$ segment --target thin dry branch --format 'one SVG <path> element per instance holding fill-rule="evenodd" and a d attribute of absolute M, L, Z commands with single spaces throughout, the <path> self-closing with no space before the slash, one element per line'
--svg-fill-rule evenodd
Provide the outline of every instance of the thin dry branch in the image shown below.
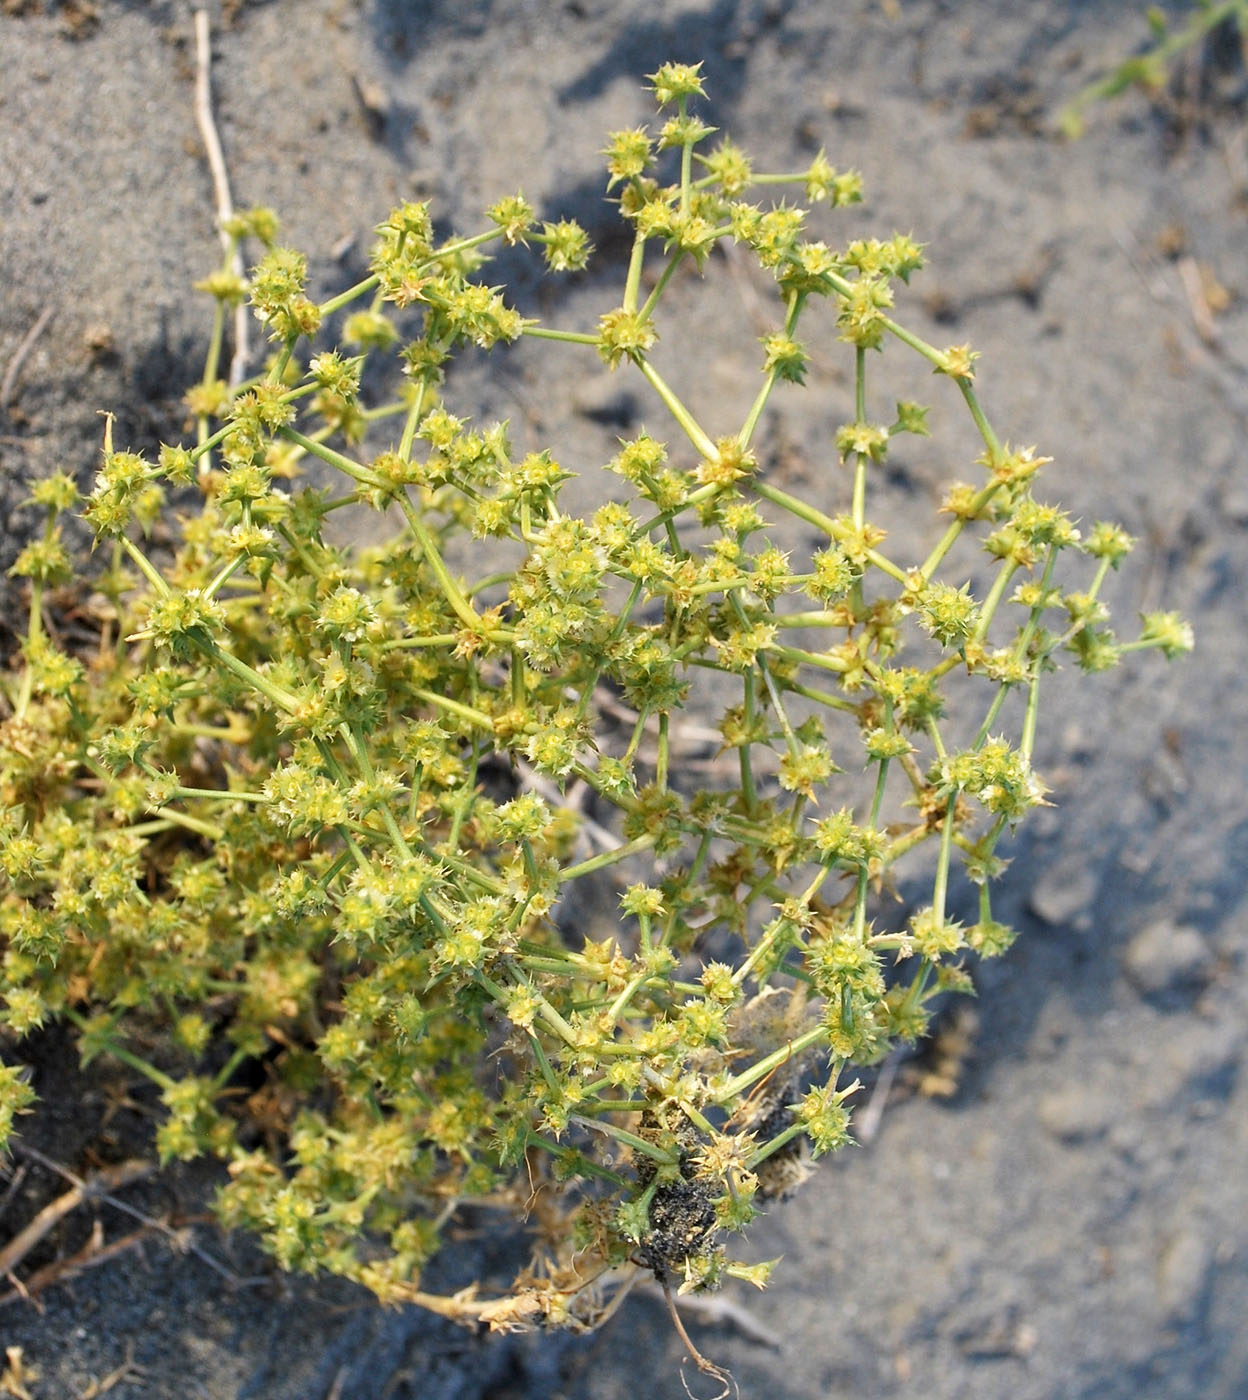
<path fill-rule="evenodd" d="M 79 1395 L 78 1400 L 96 1400 L 127 1380 L 143 1380 L 143 1368 L 134 1364 L 134 1343 L 131 1339 L 126 1341 L 125 1358 L 119 1366 L 97 1381 L 93 1379 L 85 1390 Z"/>
<path fill-rule="evenodd" d="M 194 26 L 196 50 L 195 116 L 204 145 L 216 196 L 216 215 L 222 248 L 230 259 L 232 271 L 241 279 L 245 271 L 241 249 L 234 245 L 225 227 L 234 214 L 228 171 L 213 112 L 211 81 L 211 36 L 209 15 L 204 8 L 194 10 Z M 248 309 L 245 302 L 234 309 L 234 342 L 228 382 L 232 388 L 245 378 L 249 355 L 248 334 L 249 328 Z"/>
<path fill-rule="evenodd" d="M 59 1221 L 88 1201 L 106 1199 L 111 1191 L 121 1188 L 151 1173 L 156 1168 L 154 1163 L 136 1158 L 102 1170 L 84 1180 L 64 1172 L 65 1177 L 74 1182 L 73 1188 L 48 1204 L 0 1251 L 0 1277 L 9 1275 Z M 19 1144 L 18 1151 L 31 1152 Z"/>
<path fill-rule="evenodd" d="M 720 1295 L 672 1295 L 671 1300 L 680 1311 L 698 1319 L 703 1325 L 723 1325 L 733 1328 L 746 1339 L 759 1345 L 778 1351 L 783 1349 L 783 1338 L 758 1320 L 743 1306 Z M 663 1299 L 662 1286 L 655 1282 L 642 1285 L 641 1292 Z"/>
<path fill-rule="evenodd" d="M 712 1400 L 724 1400 L 736 1387 L 730 1372 L 711 1361 L 700 1352 L 691 1339 L 679 1315 L 675 1300 L 666 1282 L 662 1282 L 662 1291 L 674 1326 L 699 1372 L 716 1380 L 723 1387 Z M 687 1395 L 692 1395 L 682 1371 L 681 1380 Z"/>
<path fill-rule="evenodd" d="M 234 1288 L 249 1287 L 267 1281 L 262 1278 L 244 1278 L 193 1242 L 189 1229 L 177 1228 L 142 1211 L 103 1189 L 95 1188 L 84 1198 L 97 1200 L 131 1217 L 144 1226 L 164 1236 L 179 1252 L 191 1254 L 225 1279 Z M 24 1143 L 12 1143 L 13 1150 L 53 1172 L 76 1188 L 86 1189 L 89 1183 L 50 1158 Z M 96 1174 L 91 1180 L 103 1182 L 104 1172 Z M 137 1166 L 139 1162 L 123 1163 L 121 1167 Z M 145 1163 L 149 1171 L 155 1170 L 155 1163 Z M 75 1194 L 71 1191 L 62 1201 Z M 120 1167 L 106 1170 L 120 1171 Z M 12 1250 L 15 1241 L 8 1248 Z"/>
<path fill-rule="evenodd" d="M 55 308 L 50 304 L 42 309 L 35 321 L 15 350 L 0 382 L 0 411 L 6 410 L 12 394 L 22 365 L 54 314 Z"/>
<path fill-rule="evenodd" d="M 29 1170 L 27 1164 L 22 1164 L 15 1169 L 0 1201 L 0 1221 L 4 1218 L 12 1204 Z"/>
<path fill-rule="evenodd" d="M 0 1296 L 0 1307 L 18 1301 L 25 1301 L 39 1307 L 38 1298 L 51 1286 L 69 1281 L 87 1270 L 104 1264 L 133 1248 L 157 1232 L 155 1227 L 142 1226 L 130 1233 L 108 1244 L 103 1244 L 101 1231 L 97 1222 L 88 1243 L 72 1255 L 52 1262 L 35 1271 L 24 1281 L 10 1275 L 13 1286 L 10 1291 Z"/>
<path fill-rule="evenodd" d="M 1214 321 L 1214 316 L 1198 263 L 1189 255 L 1184 255 L 1177 259 L 1176 267 L 1190 310 L 1196 332 L 1205 345 L 1215 349 L 1218 344 L 1218 336 Z"/>
<path fill-rule="evenodd" d="M 865 1108 L 857 1116 L 854 1123 L 854 1131 L 857 1141 L 863 1145 L 869 1144 L 877 1135 L 892 1086 L 896 1078 L 900 1062 L 896 1055 L 890 1055 L 885 1061 Z"/>

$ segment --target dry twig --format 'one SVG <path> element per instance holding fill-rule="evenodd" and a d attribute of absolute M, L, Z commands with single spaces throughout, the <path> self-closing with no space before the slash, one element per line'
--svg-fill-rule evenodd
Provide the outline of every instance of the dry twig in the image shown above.
<path fill-rule="evenodd" d="M 664 1297 L 674 1326 L 699 1372 L 709 1376 L 718 1381 L 722 1387 L 713 1400 L 724 1400 L 736 1386 L 730 1372 L 711 1361 L 700 1352 L 691 1339 L 679 1315 L 675 1301 L 666 1282 L 662 1282 L 662 1288 Z M 693 1396 L 682 1372 L 681 1380 L 687 1394 Z"/>
<path fill-rule="evenodd" d="M 84 1180 L 64 1172 L 65 1177 L 74 1182 L 73 1188 L 48 1204 L 0 1251 L 0 1275 L 9 1275 L 58 1222 L 87 1201 L 106 1199 L 109 1193 L 149 1174 L 156 1168 L 153 1162 L 136 1159 L 100 1171 Z M 30 1149 L 18 1144 L 18 1150 L 30 1153 Z"/>
<path fill-rule="evenodd" d="M 677 1295 L 671 1300 L 680 1311 L 696 1318 L 705 1325 L 725 1325 L 734 1329 L 747 1340 L 777 1351 L 784 1349 L 782 1337 L 759 1321 L 744 1307 L 720 1295 L 706 1295 L 691 1294 L 683 1296 Z M 661 1286 L 656 1282 L 643 1285 L 640 1291 L 658 1297 L 663 1297 Z"/>
<path fill-rule="evenodd" d="M 51 1286 L 71 1280 L 87 1270 L 106 1263 L 131 1249 L 156 1232 L 155 1227 L 142 1226 L 124 1237 L 104 1245 L 102 1230 L 97 1220 L 88 1242 L 74 1254 L 54 1261 L 36 1270 L 26 1280 L 20 1280 L 14 1275 L 9 1275 L 13 1286 L 8 1293 L 0 1295 L 0 1307 L 19 1301 L 30 1302 L 40 1309 L 39 1296 Z"/>
<path fill-rule="evenodd" d="M 222 247 L 231 260 L 232 271 L 240 278 L 245 275 L 241 249 L 234 245 L 224 226 L 235 215 L 227 168 L 213 113 L 211 83 L 211 36 L 209 15 L 204 8 L 194 10 L 194 27 L 196 46 L 195 114 L 211 172 L 216 198 L 216 214 Z M 243 303 L 234 309 L 234 343 L 228 383 L 233 388 L 245 378 L 248 358 L 248 307 Z"/>
<path fill-rule="evenodd" d="M 128 1215 L 150 1230 L 157 1232 L 170 1241 L 179 1252 L 191 1254 L 228 1281 L 234 1288 L 249 1287 L 267 1281 L 262 1278 L 243 1278 L 193 1242 L 188 1229 L 179 1229 L 136 1208 L 97 1185 L 67 1209 L 72 1209 L 84 1199 L 98 1200 Z M 50 1158 L 25 1143 L 12 1143 L 13 1150 L 53 1172 L 80 1190 L 87 1190 L 89 1183 Z M 102 1180 L 108 1171 L 118 1172 L 127 1167 L 138 1167 L 139 1162 L 130 1162 L 97 1174 L 90 1181 L 106 1185 Z M 13 1264 L 0 1265 L 0 1272 L 11 1271 Z M 145 1163 L 148 1172 L 155 1169 L 155 1163 Z M 5 1252 L 12 1250 L 17 1241 L 13 1241 Z M 59 1200 L 64 1201 L 75 1193 L 71 1192 Z M 34 1244 L 32 1240 L 23 1254 Z M 55 1218 L 59 1218 L 67 1211 L 62 1211 Z"/>
<path fill-rule="evenodd" d="M 6 1215 L 29 1170 L 28 1166 L 24 1164 L 15 1169 L 5 1191 L 3 1198 L 0 1198 L 0 1221 Z"/>
<path fill-rule="evenodd" d="M 23 363 L 54 314 L 55 308 L 50 304 L 42 309 L 35 321 L 16 349 L 0 382 L 0 411 L 6 410 L 15 386 Z"/>
<path fill-rule="evenodd" d="M 877 1135 L 889 1094 L 897 1074 L 900 1062 L 898 1056 L 889 1056 L 885 1061 L 874 1086 L 869 1101 L 854 1121 L 854 1134 L 859 1143 L 866 1145 Z"/>
<path fill-rule="evenodd" d="M 39 1370 L 24 1361 L 23 1348 L 19 1346 L 10 1346 L 5 1348 L 6 1366 L 0 1377 L 0 1394 L 10 1396 L 17 1400 L 35 1400 L 28 1387 L 28 1383 L 33 1383 L 39 1379 Z"/>
<path fill-rule="evenodd" d="M 79 1396 L 77 1400 L 96 1400 L 129 1379 L 141 1380 L 143 1376 L 143 1369 L 135 1364 L 133 1359 L 134 1345 L 133 1340 L 127 1340 L 124 1360 L 119 1366 L 97 1381 L 92 1380 L 85 1391 Z"/>
<path fill-rule="evenodd" d="M 1216 348 L 1218 340 L 1213 311 L 1200 269 L 1194 258 L 1185 254 L 1177 260 L 1176 266 L 1191 313 L 1196 332 L 1205 345 Z"/>

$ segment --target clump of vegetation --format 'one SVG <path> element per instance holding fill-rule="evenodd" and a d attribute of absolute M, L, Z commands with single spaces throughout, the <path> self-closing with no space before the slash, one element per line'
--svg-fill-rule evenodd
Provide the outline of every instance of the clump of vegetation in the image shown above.
<path fill-rule="evenodd" d="M 990 906 L 1001 842 L 1046 796 L 1033 762 L 1043 678 L 1062 656 L 1095 673 L 1135 650 L 1187 651 L 1192 634 L 1176 615 L 1153 612 L 1131 642 L 1110 631 L 1101 590 L 1133 542 L 1113 523 L 1084 529 L 1032 493 L 1044 457 L 999 440 L 979 405 L 970 347 L 933 348 L 892 318 L 894 294 L 923 263 L 909 235 L 832 245 L 811 236 L 806 208 L 764 200 L 777 185 L 834 210 L 861 199 L 861 178 L 818 157 L 801 173 L 765 176 L 690 110 L 703 88 L 696 67 L 667 64 L 652 79 L 662 124 L 611 135 L 608 179 L 634 240 L 620 299 L 585 330 L 554 329 L 523 316 L 479 274 L 491 245 L 531 246 L 555 274 L 585 268 L 592 249 L 575 222 L 542 222 L 521 194 L 499 200 L 478 233 L 439 241 L 426 204 L 403 204 L 381 224 L 366 279 L 319 304 L 266 210 L 236 217 L 227 232 L 265 247 L 246 281 L 225 265 L 202 285 L 219 309 L 203 378 L 186 397 L 198 434 L 150 460 L 112 441 L 83 510 L 104 563 L 84 584 L 60 533 L 79 496 L 67 474 L 35 486 L 46 525 L 15 566 L 29 582 L 31 620 L 0 725 L 1 997 L 0 1141 L 32 1099 L 16 1056 L 24 1037 L 54 1021 L 74 1028 L 84 1060 L 110 1055 L 153 1083 L 165 1110 L 156 1138 L 165 1160 L 215 1156 L 227 1166 L 220 1218 L 255 1231 L 285 1268 L 343 1274 L 377 1293 L 494 1327 L 591 1326 L 639 1271 L 687 1291 L 769 1273 L 731 1258 L 725 1242 L 804 1174 L 803 1162 L 849 1143 L 856 1069 L 923 1035 L 937 994 L 970 989 L 967 955 L 996 956 L 1014 939 Z M 443 380 L 456 353 L 524 338 L 558 341 L 648 385 L 673 434 L 625 440 L 602 474 L 601 505 L 583 518 L 560 505 L 570 470 L 553 451 L 516 453 L 506 423 L 473 424 Z M 729 436 L 709 434 L 656 367 L 664 293 L 682 263 L 702 268 L 731 240 L 775 280 L 775 329 L 762 340 L 759 391 Z M 867 503 L 897 436 L 927 434 L 926 409 L 869 388 L 880 350 L 897 344 L 923 359 L 968 409 L 983 444 L 975 481 L 951 485 L 926 559 L 897 561 Z M 789 494 L 765 476 L 755 436 L 770 395 L 805 376 L 802 324 L 811 313 L 832 315 L 855 373 L 854 415 L 837 432 L 816 502 Z M 459 1209 L 477 1203 L 532 1220 L 534 1263 L 499 1297 L 422 1290 L 421 1273 Z M 218 377 L 228 310 L 248 298 L 274 347 L 264 373 L 232 388 Z M 692 776 L 676 759 L 683 712 L 729 694 L 715 721 L 726 763 Z M 618 929 L 596 942 L 560 920 L 570 888 L 614 877 Z M 389 542 L 349 549 L 325 530 L 340 509 L 363 504 L 401 527 Z M 911 884 L 926 854 L 931 889 L 903 919 L 882 895 L 903 863 Z M 768 541 L 768 522 L 784 515 L 820 537 L 809 557 L 793 558 Z M 949 563 L 972 537 L 991 563 L 980 594 Z M 970 913 L 951 907 L 950 882 L 959 868 L 979 889 Z M 373 394 L 386 366 L 403 370 L 395 399 Z M 169 491 L 180 510 L 173 543 L 163 520 Z M 300 483 L 313 462 L 336 486 Z M 245 1070 L 262 1093 L 230 1092 Z"/>
<path fill-rule="evenodd" d="M 1087 111 L 1098 103 L 1137 89 L 1155 97 L 1165 92 L 1175 65 L 1184 56 L 1207 42 L 1220 30 L 1229 30 L 1237 38 L 1240 50 L 1239 69 L 1248 68 L 1248 0 L 1197 0 L 1193 11 L 1182 25 L 1171 30 L 1164 10 L 1158 5 L 1150 6 L 1145 13 L 1151 40 L 1141 51 L 1123 60 L 1106 75 L 1085 87 L 1059 113 L 1059 124 L 1064 135 L 1076 139 L 1084 134 Z"/>

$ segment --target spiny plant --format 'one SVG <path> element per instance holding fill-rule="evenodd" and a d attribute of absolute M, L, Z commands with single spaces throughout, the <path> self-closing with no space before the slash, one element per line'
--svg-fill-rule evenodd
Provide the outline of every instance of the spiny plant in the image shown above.
<path fill-rule="evenodd" d="M 524 316 L 479 274 L 491 245 L 538 249 L 552 273 L 584 269 L 592 249 L 577 223 L 541 221 L 521 194 L 498 200 L 478 233 L 439 240 L 426 203 L 402 204 L 380 226 L 367 277 L 324 302 L 309 296 L 304 256 L 276 243 L 276 219 L 263 209 L 234 218 L 227 233 L 265 248 L 246 281 L 225 264 L 202 284 L 218 307 L 204 375 L 186 396 L 195 438 L 145 458 L 105 437 L 102 467 L 83 509 L 103 563 L 84 581 L 60 532 L 80 496 L 65 473 L 34 486 L 46 524 L 15 567 L 29 581 L 30 619 L 0 732 L 3 1035 L 7 1052 L 53 1021 L 73 1028 L 84 1060 L 110 1056 L 150 1082 L 165 1111 L 155 1136 L 162 1159 L 220 1158 L 222 1221 L 252 1229 L 286 1269 L 332 1272 L 468 1323 L 593 1326 L 646 1270 L 684 1291 L 767 1277 L 771 1265 L 735 1262 L 724 1241 L 849 1137 L 855 1070 L 922 1036 L 938 994 L 971 989 L 966 955 L 997 956 L 1015 937 L 990 906 L 1001 841 L 1046 795 L 1033 761 L 1043 680 L 1061 656 L 1094 673 L 1136 650 L 1187 651 L 1191 630 L 1173 613 L 1150 613 L 1131 642 L 1109 630 L 1102 589 L 1133 543 L 1117 524 L 1086 529 L 1032 493 L 1044 457 L 1001 441 L 978 403 L 970 346 L 933 347 L 892 318 L 894 293 L 923 263 L 911 236 L 820 242 L 797 204 L 753 202 L 780 185 L 835 210 L 861 200 L 862 180 L 819 155 L 800 173 L 764 175 L 690 110 L 703 88 L 696 65 L 667 64 L 651 78 L 662 125 L 609 136 L 608 185 L 634 238 L 620 299 L 585 330 L 556 329 Z M 458 352 L 527 338 L 559 342 L 647 385 L 674 434 L 625 440 L 600 475 L 600 505 L 582 518 L 560 505 L 571 472 L 551 451 L 515 452 L 507 423 L 476 427 L 459 410 L 446 369 Z M 711 271 L 725 242 L 749 252 L 776 288 L 757 392 L 728 436 L 709 434 L 659 370 L 660 307 L 679 267 Z M 891 558 L 867 499 L 898 436 L 927 434 L 926 409 L 906 400 L 881 418 L 868 382 L 881 351 L 896 344 L 918 356 L 963 400 L 983 445 L 975 482 L 950 487 L 930 551 L 918 564 Z M 760 466 L 759 427 L 773 391 L 805 377 L 804 317 L 827 309 L 853 366 L 853 415 L 837 432 L 814 501 L 783 491 Z M 448 1225 L 467 1206 L 499 1208 L 534 1231 L 533 1261 L 504 1292 L 438 1295 L 420 1280 Z M 232 388 L 219 377 L 228 309 L 249 298 L 274 351 L 262 373 Z M 595 942 L 560 920 L 570 889 L 615 879 L 616 932 Z M 401 526 L 389 542 L 348 548 L 326 528 L 349 505 Z M 680 760 L 685 711 L 714 715 L 721 758 L 695 772 Z M 33 1099 L 17 1062 L 0 1070 L 0 1138 Z M 797 560 L 769 541 L 767 520 L 789 516 L 820 544 Z M 972 540 L 986 553 L 991 581 L 979 594 L 950 564 Z M 979 889 L 970 918 L 955 918 L 950 883 L 959 870 Z M 889 891 L 926 868 L 930 892 L 903 911 Z M 312 464 L 334 485 L 300 483 Z"/>
<path fill-rule="evenodd" d="M 1233 24 L 1244 51 L 1244 63 L 1248 66 L 1248 0 L 1197 0 L 1194 11 L 1180 27 L 1171 31 L 1164 10 L 1158 5 L 1150 6 L 1145 13 L 1152 41 L 1143 51 L 1123 60 L 1105 76 L 1088 85 L 1061 110 L 1058 120 L 1062 133 L 1075 140 L 1084 134 L 1087 110 L 1098 103 L 1116 97 L 1135 88 L 1153 95 L 1161 94 L 1170 80 L 1173 67 L 1182 55 L 1208 40 L 1220 27 Z"/>

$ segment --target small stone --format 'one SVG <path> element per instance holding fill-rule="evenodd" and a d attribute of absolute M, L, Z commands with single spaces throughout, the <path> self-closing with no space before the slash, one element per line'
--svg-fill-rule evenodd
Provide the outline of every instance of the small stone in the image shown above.
<path fill-rule="evenodd" d="M 83 343 L 90 357 L 96 360 L 114 357 L 116 350 L 115 340 L 111 327 L 106 323 L 97 321 L 88 325 L 83 332 Z"/>
<path fill-rule="evenodd" d="M 1038 1340 L 1036 1329 L 1022 1318 L 1020 1310 L 1012 1304 L 998 1314 L 979 1323 L 973 1323 L 955 1333 L 955 1342 L 966 1357 L 983 1360 L 1002 1358 L 1015 1358 L 1024 1359 L 1034 1351 Z"/>
<path fill-rule="evenodd" d="M 352 74 L 351 82 L 369 135 L 373 140 L 380 140 L 384 134 L 391 107 L 389 94 L 380 84 L 361 74 Z"/>
<path fill-rule="evenodd" d="M 1029 906 L 1034 915 L 1050 926 L 1067 926 L 1078 922 L 1077 916 L 1086 914 L 1094 900 L 1098 890 L 1100 881 L 1098 872 L 1084 863 L 1073 865 L 1068 862 L 1060 862 L 1042 875 L 1030 894 Z"/>
<path fill-rule="evenodd" d="M 1167 1032 L 1155 1062 L 1164 1072 L 1160 1077 L 1163 1082 L 1172 1076 L 1176 1087 L 1176 1096 L 1180 1094 L 1188 1101 L 1203 1099 L 1223 1100 L 1232 1092 L 1239 1063 L 1243 1054 L 1245 1031 L 1236 1018 L 1225 1018 L 1206 1024 L 1185 1017 L 1172 1034 Z"/>
<path fill-rule="evenodd" d="M 1174 924 L 1168 920 L 1159 920 L 1149 925 L 1131 939 L 1123 954 L 1122 965 L 1127 979 L 1145 996 L 1159 997 L 1198 988 L 1209 980 L 1214 962 L 1213 954 L 1202 934 L 1191 926 Z"/>
<path fill-rule="evenodd" d="M 1248 523 L 1248 483 L 1235 480 L 1228 487 L 1222 499 L 1222 508 L 1230 522 L 1241 526 Z"/>
<path fill-rule="evenodd" d="M 1158 1285 L 1157 1300 L 1165 1320 L 1176 1323 L 1190 1322 L 1195 1318 L 1200 1308 L 1213 1258 L 1213 1251 L 1208 1241 L 1196 1229 L 1186 1228 L 1171 1236 L 1164 1245 L 1158 1261 Z"/>
<path fill-rule="evenodd" d="M 1080 1143 L 1101 1137 L 1109 1125 L 1110 1115 L 1108 1105 L 1097 1095 L 1077 1085 L 1052 1091 L 1041 1097 L 1037 1109 L 1039 1121 L 1055 1138 L 1064 1143 Z"/>

